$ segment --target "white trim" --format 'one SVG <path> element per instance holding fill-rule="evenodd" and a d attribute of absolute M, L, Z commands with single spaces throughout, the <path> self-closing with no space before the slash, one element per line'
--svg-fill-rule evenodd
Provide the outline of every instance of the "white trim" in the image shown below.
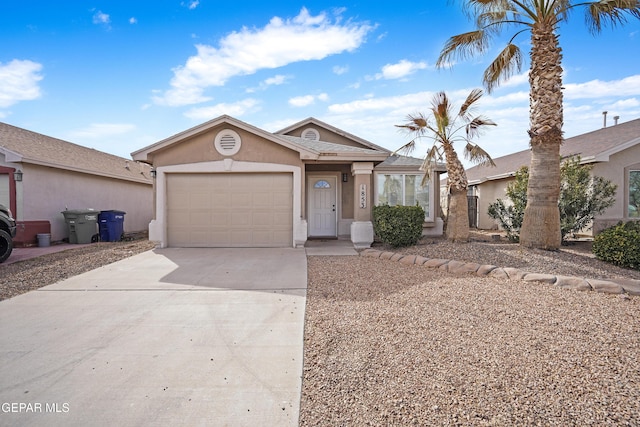
<path fill-rule="evenodd" d="M 303 246 L 306 239 L 306 232 L 307 228 L 306 221 L 301 218 L 301 180 L 302 172 L 300 167 L 282 164 L 262 163 L 239 161 L 228 162 L 222 161 L 213 161 L 196 163 L 156 167 L 156 217 L 149 225 L 149 240 L 157 242 L 160 248 L 167 248 L 166 185 L 167 174 L 176 173 L 258 173 L 262 172 L 283 173 L 293 173 L 293 236 L 292 247 Z"/>

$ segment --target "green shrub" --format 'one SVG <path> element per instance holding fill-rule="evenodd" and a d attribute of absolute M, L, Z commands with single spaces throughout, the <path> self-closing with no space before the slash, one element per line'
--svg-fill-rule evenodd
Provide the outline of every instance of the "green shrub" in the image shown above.
<path fill-rule="evenodd" d="M 593 253 L 600 259 L 607 262 L 624 267 L 640 270 L 640 221 L 631 221 L 624 224 L 621 222 L 614 226 L 604 230 L 595 236 L 592 248 Z"/>
<path fill-rule="evenodd" d="M 423 225 L 425 217 L 425 213 L 422 207 L 418 206 L 396 206 L 382 205 L 373 207 L 373 220 L 374 232 L 382 242 L 393 247 L 397 247 L 410 246 L 416 244 L 422 235 Z"/>

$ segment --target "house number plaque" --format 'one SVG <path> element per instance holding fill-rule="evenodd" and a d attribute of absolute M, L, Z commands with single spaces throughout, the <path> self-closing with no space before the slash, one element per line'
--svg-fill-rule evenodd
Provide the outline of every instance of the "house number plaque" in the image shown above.
<path fill-rule="evenodd" d="M 367 199 L 366 184 L 361 184 L 359 188 L 359 190 L 360 208 L 366 208 L 367 206 Z"/>

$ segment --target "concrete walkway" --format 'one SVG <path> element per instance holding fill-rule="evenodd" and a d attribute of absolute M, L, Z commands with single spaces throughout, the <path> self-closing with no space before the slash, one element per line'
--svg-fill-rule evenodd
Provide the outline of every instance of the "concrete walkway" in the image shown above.
<path fill-rule="evenodd" d="M 95 426 L 129 425 L 250 426 L 294 426 L 298 423 L 303 355 L 303 334 L 307 276 L 305 251 L 300 249 L 162 249 L 143 253 L 38 290 L 0 302 L 0 425 Z"/>

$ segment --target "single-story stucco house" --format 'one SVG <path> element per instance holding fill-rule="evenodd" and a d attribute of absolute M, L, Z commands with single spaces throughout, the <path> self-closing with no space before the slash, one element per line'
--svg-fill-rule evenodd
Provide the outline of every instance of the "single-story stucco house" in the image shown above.
<path fill-rule="evenodd" d="M 640 207 L 636 204 L 640 197 L 640 124 L 640 118 L 566 139 L 559 150 L 563 158 L 579 155 L 582 163 L 593 165 L 592 174 L 606 179 L 617 185 L 616 199 L 615 204 L 604 213 L 594 219 L 593 229 L 586 232 L 594 234 L 620 221 L 640 219 Z M 487 213 L 489 205 L 499 199 L 506 200 L 506 187 L 513 179 L 515 173 L 519 168 L 530 164 L 530 150 L 525 150 L 494 159 L 496 167 L 476 166 L 466 170 L 471 196 L 477 196 L 477 228 L 482 229 L 496 229 L 498 224 Z"/>
<path fill-rule="evenodd" d="M 301 247 L 310 238 L 349 238 L 357 248 L 369 247 L 373 241 L 372 206 L 381 203 L 413 205 L 419 203 L 426 211 L 424 226 L 425 234 L 442 234 L 442 220 L 438 217 L 439 189 L 437 185 L 441 168 L 435 171 L 430 182 L 421 187 L 420 159 L 392 156 L 390 151 L 314 118 L 305 119 L 273 134 L 229 116 L 223 115 L 132 153 L 132 159 L 152 165 L 155 176 L 155 213 L 149 227 L 149 239 L 164 247 Z"/>
<path fill-rule="evenodd" d="M 152 217 L 153 191 L 151 168 L 147 165 L 30 131 L 4 123 L 0 123 L 0 203 L 10 207 L 17 221 L 17 233 L 14 243 L 17 247 L 37 244 L 36 234 L 41 233 L 51 233 L 51 241 L 61 241 L 69 236 L 69 230 L 62 211 L 76 209 L 117 210 L 126 212 L 124 222 L 124 232 L 134 232 L 145 231 Z"/>

